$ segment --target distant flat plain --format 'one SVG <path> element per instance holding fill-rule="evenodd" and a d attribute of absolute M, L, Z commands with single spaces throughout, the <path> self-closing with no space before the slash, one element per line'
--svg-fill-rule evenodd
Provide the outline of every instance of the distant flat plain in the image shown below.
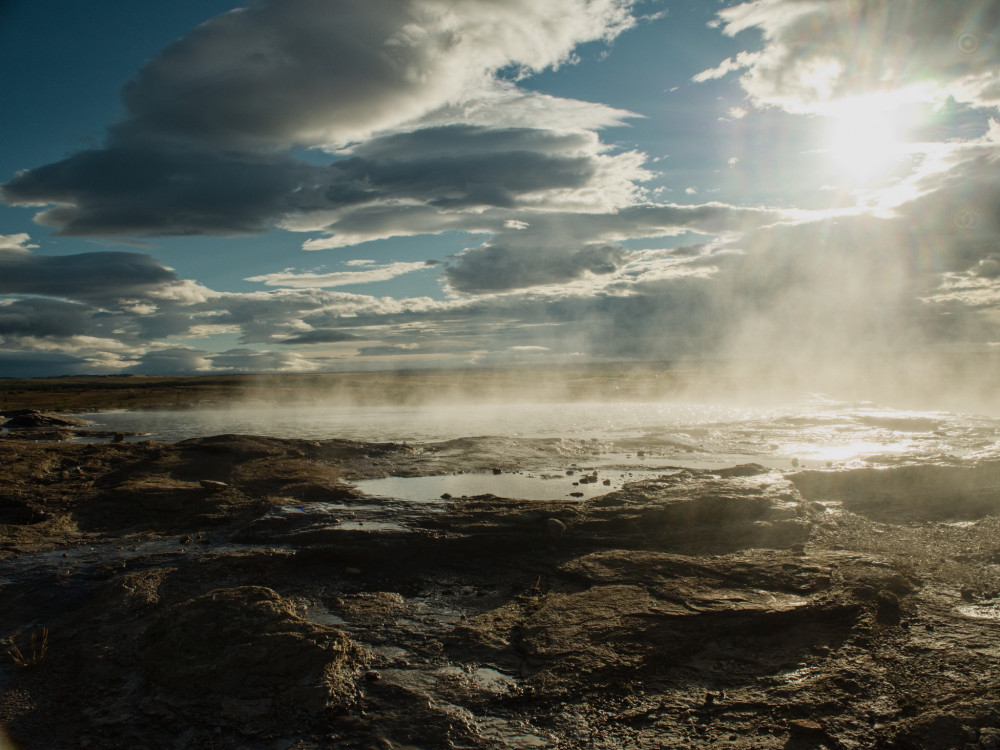
<path fill-rule="evenodd" d="M 875 355 L 849 361 L 835 357 L 819 362 L 768 358 L 738 361 L 690 360 L 671 362 L 610 362 L 563 365 L 264 374 L 66 376 L 47 378 L 0 378 L 0 411 L 20 409 L 67 411 L 191 407 L 237 403 L 278 405 L 307 404 L 397 405 L 474 402 L 642 401 L 696 399 L 709 401 L 726 400 L 757 403 L 762 399 L 786 401 L 808 393 L 822 393 L 838 399 L 874 401 L 911 408 L 938 408 L 1000 414 L 1000 400 L 993 375 L 1000 370 L 1000 352 L 929 358 L 919 355 Z"/>

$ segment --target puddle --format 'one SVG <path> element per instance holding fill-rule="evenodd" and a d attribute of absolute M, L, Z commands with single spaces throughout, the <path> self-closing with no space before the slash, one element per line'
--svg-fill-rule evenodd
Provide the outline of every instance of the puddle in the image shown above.
<path fill-rule="evenodd" d="M 1000 620 L 1000 600 L 992 600 L 992 601 L 980 604 L 975 604 L 961 605 L 956 608 L 959 613 L 967 617 L 978 619 Z"/>
<path fill-rule="evenodd" d="M 307 620 L 316 624 L 327 626 L 340 627 L 345 627 L 347 624 L 343 618 L 331 612 L 323 607 L 313 605 L 304 607 L 302 613 L 302 617 Z"/>
<path fill-rule="evenodd" d="M 425 503 L 439 501 L 445 496 L 457 497 L 491 494 L 502 497 L 544 501 L 571 498 L 587 499 L 600 496 L 619 489 L 626 483 L 653 478 L 676 472 L 675 467 L 658 470 L 641 470 L 603 469 L 598 467 L 574 469 L 572 475 L 556 470 L 521 473 L 473 473 L 415 477 L 389 477 L 360 481 L 354 484 L 355 488 L 370 496 Z"/>
<path fill-rule="evenodd" d="M 300 529 L 299 533 L 311 533 L 319 529 L 326 530 L 377 532 L 404 532 L 410 530 L 408 522 L 417 517 L 444 510 L 443 503 L 438 502 L 437 507 L 430 507 L 425 503 L 416 507 L 405 502 L 391 502 L 394 498 L 387 498 L 385 503 L 350 504 L 319 502 L 312 502 L 304 505 L 284 506 L 271 510 L 267 517 L 277 518 L 297 516 L 307 518 L 310 523 Z"/>

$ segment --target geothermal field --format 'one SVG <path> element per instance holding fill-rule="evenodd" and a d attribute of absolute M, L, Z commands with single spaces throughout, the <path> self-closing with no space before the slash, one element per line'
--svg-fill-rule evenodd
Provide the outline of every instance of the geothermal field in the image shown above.
<path fill-rule="evenodd" d="M 243 381 L 122 379 L 7 381 L 0 455 L 0 634 L 5 644 L 0 675 L 0 748 L 38 749 L 199 747 L 298 750 L 348 748 L 1000 748 L 1000 578 L 1000 419 L 948 409 L 920 410 L 814 394 L 747 399 L 654 387 L 648 376 L 593 374 L 519 400 L 494 381 L 491 400 L 433 374 L 407 375 L 411 390 L 377 375 L 385 399 L 361 398 L 340 379 L 335 390 L 251 388 Z"/>

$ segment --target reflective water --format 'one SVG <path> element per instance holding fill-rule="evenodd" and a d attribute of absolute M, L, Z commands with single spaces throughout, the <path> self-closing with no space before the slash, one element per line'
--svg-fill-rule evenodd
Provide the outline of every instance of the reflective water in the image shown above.
<path fill-rule="evenodd" d="M 577 459 L 610 468 L 639 467 L 653 462 L 665 465 L 711 467 L 753 461 L 777 468 L 870 465 L 1000 457 L 1000 420 L 991 417 L 945 412 L 922 412 L 887 409 L 868 403 L 844 403 L 812 395 L 783 405 L 749 406 L 684 402 L 603 402 L 403 406 L 320 406 L 201 408 L 196 410 L 117 412 L 83 415 L 99 429 L 140 432 L 156 440 L 172 441 L 215 434 L 234 433 L 310 439 L 338 438 L 369 441 L 419 443 L 427 450 L 517 458 L 522 455 L 549 456 L 560 468 Z"/>

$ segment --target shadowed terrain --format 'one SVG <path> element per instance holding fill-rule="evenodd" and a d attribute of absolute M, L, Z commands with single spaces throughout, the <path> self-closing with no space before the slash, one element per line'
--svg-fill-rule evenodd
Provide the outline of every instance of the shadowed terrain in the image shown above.
<path fill-rule="evenodd" d="M 595 498 L 545 502 L 480 496 L 424 504 L 366 497 L 351 486 L 356 480 L 387 475 L 483 470 L 474 458 L 446 458 L 405 445 L 222 436 L 175 443 L 66 444 L 0 440 L 0 460 L 6 480 L 0 491 L 0 633 L 9 646 L 0 674 L 0 721 L 20 748 L 521 748 L 525 747 L 990 748 L 1000 745 L 1000 703 L 993 666 L 1000 652 L 996 567 L 1000 554 L 996 466 L 984 464 L 955 478 L 946 472 L 916 479 L 907 473 L 803 472 L 788 475 L 751 464 L 720 471 L 689 470 L 633 483 Z M 905 518 L 888 513 L 923 486 Z"/>

